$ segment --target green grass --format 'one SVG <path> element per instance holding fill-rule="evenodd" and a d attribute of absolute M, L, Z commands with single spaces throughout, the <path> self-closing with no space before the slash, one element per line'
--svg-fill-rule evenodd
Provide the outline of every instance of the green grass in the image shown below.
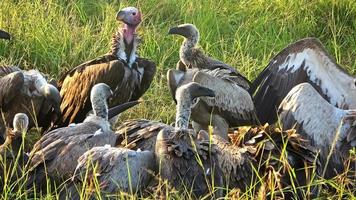
<path fill-rule="evenodd" d="M 158 69 L 151 87 L 144 96 L 145 102 L 124 115 L 123 119 L 134 118 L 143 118 L 160 120 L 169 123 L 174 121 L 175 105 L 170 96 L 166 84 L 166 70 L 173 68 L 178 60 L 178 51 L 182 38 L 167 35 L 169 27 L 184 23 L 193 23 L 200 29 L 201 35 L 200 46 L 210 55 L 234 66 L 250 80 L 254 79 L 257 75 L 269 62 L 270 58 L 291 42 L 306 37 L 318 37 L 329 51 L 344 68 L 354 75 L 356 74 L 356 1 L 348 0 L 289 1 L 285 0 L 268 1 L 258 0 L 251 1 L 247 0 L 236 1 L 232 0 L 221 1 L 217 0 L 147 0 L 135 1 L 83 0 L 0 0 L 0 27 L 12 34 L 13 38 L 10 42 L 0 41 L 0 64 L 18 65 L 25 69 L 36 68 L 57 78 L 61 73 L 83 62 L 108 52 L 112 33 L 116 30 L 118 24 L 115 20 L 115 14 L 120 8 L 130 5 L 139 7 L 143 13 L 143 22 L 139 28 L 139 33 L 144 40 L 139 49 L 140 55 L 156 62 Z M 337 191 L 342 191 L 342 186 L 333 183 Z"/>

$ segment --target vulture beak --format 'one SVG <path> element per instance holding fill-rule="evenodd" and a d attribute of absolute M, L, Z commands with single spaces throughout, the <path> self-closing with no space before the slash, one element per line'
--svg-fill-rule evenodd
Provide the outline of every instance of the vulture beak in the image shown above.
<path fill-rule="evenodd" d="M 121 21 L 123 21 L 125 17 L 126 13 L 125 11 L 121 10 L 117 13 L 116 18 L 116 20 Z"/>
<path fill-rule="evenodd" d="M 186 27 L 182 27 L 176 26 L 178 27 L 173 27 L 169 29 L 168 34 L 171 35 L 175 34 L 176 35 L 180 35 L 186 38 L 189 38 L 191 36 L 188 28 Z"/>
<path fill-rule="evenodd" d="M 178 27 L 173 27 L 169 29 L 168 34 L 172 35 L 170 34 L 176 34 L 180 35 L 180 28 Z"/>
<path fill-rule="evenodd" d="M 190 94 L 193 100 L 194 99 L 200 97 L 215 97 L 215 92 L 212 90 L 197 83 L 191 83 L 189 87 L 188 87 Z"/>
<path fill-rule="evenodd" d="M 108 114 L 108 118 L 110 119 L 125 111 L 130 108 L 144 101 L 142 100 L 137 100 L 135 101 L 127 102 L 116 106 L 109 109 Z"/>
<path fill-rule="evenodd" d="M 2 30 L 0 30 L 0 39 L 5 39 L 10 40 L 10 34 L 9 33 Z"/>

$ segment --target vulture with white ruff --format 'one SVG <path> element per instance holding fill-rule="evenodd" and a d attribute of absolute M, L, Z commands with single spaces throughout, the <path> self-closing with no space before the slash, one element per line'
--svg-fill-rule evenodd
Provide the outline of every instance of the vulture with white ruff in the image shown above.
<path fill-rule="evenodd" d="M 48 83 L 44 76 L 38 70 L 22 70 L 17 67 L 0 67 L 0 108 L 3 114 L 0 123 L 0 129 L 2 136 L 5 131 L 5 127 L 10 127 L 16 113 L 23 113 L 29 116 L 29 129 L 36 126 L 46 128 L 50 126 L 51 120 L 54 121 L 60 116 L 60 106 L 61 98 L 58 89 L 53 85 Z"/>
<path fill-rule="evenodd" d="M 171 69 L 167 72 L 169 88 L 170 88 L 171 94 L 175 99 L 177 89 L 183 85 L 190 82 L 194 82 L 213 90 L 215 93 L 215 98 L 208 98 L 202 97 L 196 99 L 192 106 L 192 124 L 195 131 L 203 130 L 208 131 L 209 124 L 213 126 L 213 134 L 217 134 L 226 139 L 228 139 L 227 134 L 229 127 L 236 127 L 246 125 L 255 125 L 259 124 L 256 113 L 253 101 L 250 95 L 245 88 L 242 87 L 234 81 L 232 76 L 228 73 L 226 69 L 213 69 L 215 70 L 199 69 L 201 70 L 195 68 L 184 71 Z"/>
<path fill-rule="evenodd" d="M 156 164 L 154 154 L 154 152 L 148 151 L 136 151 L 125 148 L 118 148 L 105 145 L 107 146 L 95 147 L 84 153 L 78 160 L 78 164 L 74 173 L 72 180 L 73 181 L 69 187 L 62 192 L 60 199 L 65 199 L 64 196 L 71 199 L 81 199 L 80 196 L 81 187 L 85 183 L 89 185 L 93 184 L 97 179 L 100 189 L 102 198 L 106 199 L 106 195 L 120 194 L 118 192 L 124 192 L 132 194 L 139 194 L 143 192 L 149 183 L 156 169 Z M 89 199 L 96 199 L 94 190 L 91 192 L 87 193 Z"/>
<path fill-rule="evenodd" d="M 356 86 L 355 77 L 349 74 L 339 65 L 335 61 L 326 50 L 318 39 L 314 38 L 305 38 L 290 45 L 275 56 L 264 70 L 258 76 L 251 87 L 250 92 L 254 94 L 254 100 L 258 116 L 262 123 L 273 123 L 277 121 L 277 110 L 279 105 L 283 99 L 292 88 L 297 85 L 304 82 L 308 82 L 318 91 L 320 95 L 330 103 L 335 106 L 342 109 L 356 109 Z"/>
<path fill-rule="evenodd" d="M 109 86 L 103 83 L 99 83 L 94 86 L 91 91 L 90 97 L 94 114 L 88 116 L 82 123 L 76 124 L 71 124 L 67 127 L 59 128 L 51 131 L 44 135 L 34 146 L 30 154 L 29 172 L 30 170 L 29 187 L 34 183 L 39 186 L 47 181 L 45 181 L 46 176 L 52 177 L 54 181 L 69 178 L 72 176 L 77 164 L 77 159 L 88 150 L 96 146 L 103 146 L 107 144 L 113 146 L 116 144 L 117 136 L 112 130 L 109 121 L 107 100 L 114 95 Z M 121 112 L 120 108 L 117 112 Z"/>
<path fill-rule="evenodd" d="M 308 83 L 303 83 L 294 87 L 283 100 L 279 107 L 279 117 L 284 129 L 287 129 L 295 127 L 298 133 L 310 141 L 313 146 L 320 151 L 319 156 L 321 163 L 322 171 L 325 167 L 325 178 L 331 178 L 338 174 L 343 173 L 344 169 L 344 161 L 348 159 L 350 155 L 350 150 L 356 146 L 356 110 L 344 110 L 336 107 L 324 99 L 313 86 Z M 327 164 L 327 160 L 331 150 L 333 149 L 330 159 Z"/>
<path fill-rule="evenodd" d="M 136 52 L 139 40 L 135 30 L 141 21 L 141 12 L 136 8 L 130 6 L 119 11 L 116 16 L 117 20 L 124 23 L 113 36 L 112 45 L 110 52 L 100 57 L 81 64 L 63 75 L 59 82 L 60 91 L 62 98 L 61 106 L 62 116 L 61 122 L 58 122 L 59 125 L 65 126 L 71 123 L 78 123 L 84 120 L 87 114 L 91 110 L 89 97 L 90 91 L 93 86 L 98 83 L 104 83 L 113 88 L 114 96 L 109 103 L 110 107 L 118 105 L 130 101 L 138 100 L 146 91 L 149 87 L 153 79 L 156 70 L 156 66 L 153 62 L 143 58 L 137 57 Z"/>

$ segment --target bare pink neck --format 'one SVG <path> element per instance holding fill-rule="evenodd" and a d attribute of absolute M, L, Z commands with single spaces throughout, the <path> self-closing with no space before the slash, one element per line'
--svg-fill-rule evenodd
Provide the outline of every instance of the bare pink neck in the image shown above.
<path fill-rule="evenodd" d="M 134 36 L 136 32 L 137 25 L 130 25 L 124 24 L 122 29 L 123 31 L 123 35 L 124 39 L 126 42 L 126 43 L 130 44 L 133 40 Z"/>

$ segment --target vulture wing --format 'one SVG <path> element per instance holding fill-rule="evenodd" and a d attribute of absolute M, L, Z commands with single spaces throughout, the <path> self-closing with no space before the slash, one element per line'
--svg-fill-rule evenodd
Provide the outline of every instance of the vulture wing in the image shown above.
<path fill-rule="evenodd" d="M 175 98 L 175 94 L 178 87 L 181 82 L 185 77 L 186 76 L 186 72 L 179 70 L 169 69 L 167 73 L 167 80 L 171 95 L 175 102 L 177 102 Z"/>
<path fill-rule="evenodd" d="M 320 41 L 314 38 L 306 38 L 290 45 L 283 50 L 274 57 L 253 83 L 249 93 L 254 94 L 254 101 L 261 123 L 274 123 L 277 119 L 276 111 L 282 100 L 293 87 L 301 83 L 306 82 L 312 84 L 319 93 L 332 104 L 338 107 L 345 108 L 352 105 L 345 101 L 353 101 L 356 108 L 356 94 L 348 94 L 355 97 L 346 99 L 345 97 L 350 91 L 343 91 L 343 84 L 349 87 L 353 84 L 345 81 L 352 79 L 330 56 L 320 42 Z M 344 78 L 335 78 L 336 74 Z"/>
<path fill-rule="evenodd" d="M 313 146 L 320 150 L 320 158 L 322 163 L 324 163 L 328 156 L 330 149 L 337 134 L 339 131 L 339 137 L 335 145 L 336 151 L 332 156 L 329 165 L 330 173 L 335 169 L 340 172 L 343 165 L 340 155 L 340 149 L 343 145 L 344 141 L 348 138 L 349 133 L 341 128 L 344 119 L 349 111 L 339 109 L 335 107 L 322 98 L 316 90 L 309 83 L 303 83 L 294 87 L 283 100 L 279 108 L 279 115 L 284 129 L 296 128 L 297 132 L 309 140 Z M 327 177 L 331 177 L 328 174 Z"/>
<path fill-rule="evenodd" d="M 88 177 L 93 178 L 97 176 L 102 192 L 110 194 L 115 193 L 119 191 L 130 192 L 130 187 L 134 193 L 143 188 L 147 185 L 151 177 L 148 172 L 155 169 L 155 163 L 154 152 L 146 151 L 139 152 L 123 148 L 119 148 L 106 146 L 101 147 L 95 147 L 83 154 L 78 160 L 78 164 L 73 177 L 84 182 L 83 178 Z M 97 165 L 96 171 L 94 171 L 94 166 Z"/>
<path fill-rule="evenodd" d="M 140 75 L 142 76 L 141 82 L 133 92 L 132 96 L 130 100 L 131 101 L 139 99 L 147 90 L 150 86 L 156 72 L 156 67 L 155 63 L 149 60 L 142 58 L 138 58 L 137 57 L 136 62 L 139 68 L 143 68 L 143 72 L 138 72 L 140 73 L 144 73 Z"/>
<path fill-rule="evenodd" d="M 13 72 L 20 71 L 21 71 L 21 69 L 17 67 L 13 66 L 0 66 L 0 78 L 9 74 Z"/>
<path fill-rule="evenodd" d="M 118 135 L 119 146 L 135 150 L 139 149 L 144 150 L 154 151 L 156 142 L 156 137 L 160 130 L 165 129 L 174 129 L 172 127 L 160 122 L 143 119 L 139 119 L 135 120 L 131 120 L 125 122 L 115 130 Z"/>
<path fill-rule="evenodd" d="M 215 93 L 215 98 L 209 98 L 201 97 L 209 106 L 214 107 L 214 112 L 220 113 L 224 118 L 228 120 L 229 124 L 232 126 L 244 124 L 257 124 L 258 120 L 252 99 L 249 93 L 242 87 L 238 85 L 235 81 L 231 80 L 231 76 L 229 75 L 228 70 L 215 69 L 211 71 L 209 70 L 201 70 L 196 73 L 193 78 L 193 81 L 198 83 L 205 87 L 212 89 Z"/>
<path fill-rule="evenodd" d="M 119 86 L 125 87 L 125 82 L 128 77 L 130 72 L 127 72 L 126 68 L 123 63 L 111 55 L 105 55 L 99 58 L 80 65 L 67 73 L 64 78 L 61 79 L 59 83 L 60 91 L 62 98 L 61 108 L 62 114 L 62 124 L 78 123 L 85 119 L 87 113 L 91 110 L 90 99 L 90 91 L 93 86 L 98 83 L 105 83 L 113 89 Z M 120 91 L 121 95 L 115 96 L 115 100 L 119 103 L 127 102 L 128 98 L 124 93 L 124 91 Z"/>
<path fill-rule="evenodd" d="M 0 109 L 1 107 L 2 111 L 6 111 L 6 105 L 12 101 L 15 96 L 17 96 L 23 86 L 24 82 L 24 76 L 22 72 L 13 72 L 0 78 Z"/>
<path fill-rule="evenodd" d="M 231 66 L 224 63 L 218 60 L 213 59 L 209 57 L 207 57 L 207 66 L 210 66 L 206 68 L 212 70 L 219 69 L 223 69 L 229 72 L 230 75 L 233 80 L 240 86 L 247 90 L 250 88 L 251 82 L 237 71 L 236 69 Z"/>

